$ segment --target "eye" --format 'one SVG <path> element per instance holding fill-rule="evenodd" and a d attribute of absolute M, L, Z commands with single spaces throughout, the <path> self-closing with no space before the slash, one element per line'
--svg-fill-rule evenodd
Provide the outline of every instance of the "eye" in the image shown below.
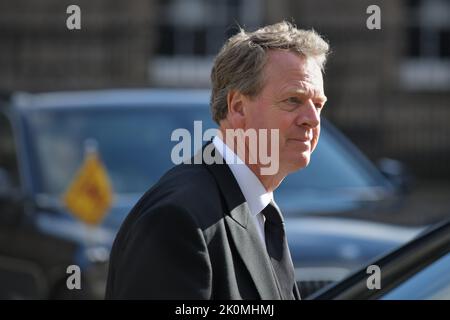
<path fill-rule="evenodd" d="M 297 97 L 293 96 L 283 100 L 283 102 L 281 105 L 281 109 L 290 112 L 295 111 L 302 103 L 302 101 Z"/>
<path fill-rule="evenodd" d="M 287 99 L 285 100 L 290 104 L 301 104 L 302 102 L 299 98 L 295 97 L 290 97 Z"/>
<path fill-rule="evenodd" d="M 315 105 L 316 109 L 320 110 L 321 109 L 323 108 L 323 105 L 319 103 L 316 103 Z"/>

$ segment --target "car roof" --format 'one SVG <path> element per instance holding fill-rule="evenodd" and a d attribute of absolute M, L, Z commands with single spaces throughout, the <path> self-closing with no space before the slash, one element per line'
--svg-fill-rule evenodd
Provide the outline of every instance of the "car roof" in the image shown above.
<path fill-rule="evenodd" d="M 170 106 L 195 105 L 202 106 L 209 105 L 210 94 L 210 90 L 204 89 L 107 89 L 103 90 L 65 91 L 38 93 L 32 93 L 20 92 L 14 93 L 11 97 L 11 106 L 20 110 L 33 109 L 55 109 L 71 107 L 81 108 L 86 107 L 96 107 L 107 106 L 109 107 L 129 105 L 137 106 L 141 105 L 149 106 L 153 105 L 158 106 Z"/>

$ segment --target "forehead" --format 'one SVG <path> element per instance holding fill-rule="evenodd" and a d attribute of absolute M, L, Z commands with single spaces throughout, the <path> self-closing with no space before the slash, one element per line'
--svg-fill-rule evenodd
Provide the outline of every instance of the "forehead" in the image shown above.
<path fill-rule="evenodd" d="M 299 89 L 311 89 L 320 93 L 323 94 L 323 79 L 321 70 L 318 64 L 314 59 L 305 57 L 293 52 L 278 50 L 272 50 L 268 52 L 268 59 L 265 67 L 264 74 L 266 86 L 272 86 L 277 87 L 279 91 L 284 87 L 293 87 Z"/>

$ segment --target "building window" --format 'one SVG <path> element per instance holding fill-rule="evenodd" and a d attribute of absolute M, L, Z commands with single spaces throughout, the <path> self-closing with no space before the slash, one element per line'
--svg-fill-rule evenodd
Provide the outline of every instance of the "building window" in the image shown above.
<path fill-rule="evenodd" d="M 406 32 L 408 42 L 406 49 L 406 58 L 404 62 L 401 66 L 401 74 L 402 82 L 406 88 L 417 90 L 448 90 L 450 87 L 450 0 L 408 0 L 406 8 L 408 10 Z"/>
<path fill-rule="evenodd" d="M 159 5 L 159 16 L 157 29 L 156 51 L 150 62 L 149 71 L 151 82 L 158 86 L 197 86 L 204 87 L 209 85 L 209 74 L 213 58 L 227 38 L 238 31 L 238 24 L 252 30 L 261 24 L 262 14 L 262 0 L 217 0 L 213 1 L 201 0 L 160 0 Z"/>

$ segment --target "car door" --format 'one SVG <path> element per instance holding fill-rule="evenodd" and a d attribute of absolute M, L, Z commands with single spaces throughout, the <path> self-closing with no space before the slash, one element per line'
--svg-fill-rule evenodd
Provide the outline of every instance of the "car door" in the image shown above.
<path fill-rule="evenodd" d="M 378 299 L 391 300 L 418 299 L 450 299 L 450 276 L 448 272 L 450 265 L 450 219 L 433 226 L 400 248 L 381 258 L 373 261 L 363 268 L 338 283 L 310 296 L 309 299 Z M 374 265 L 378 269 L 379 287 L 374 287 L 370 285 Z"/>

